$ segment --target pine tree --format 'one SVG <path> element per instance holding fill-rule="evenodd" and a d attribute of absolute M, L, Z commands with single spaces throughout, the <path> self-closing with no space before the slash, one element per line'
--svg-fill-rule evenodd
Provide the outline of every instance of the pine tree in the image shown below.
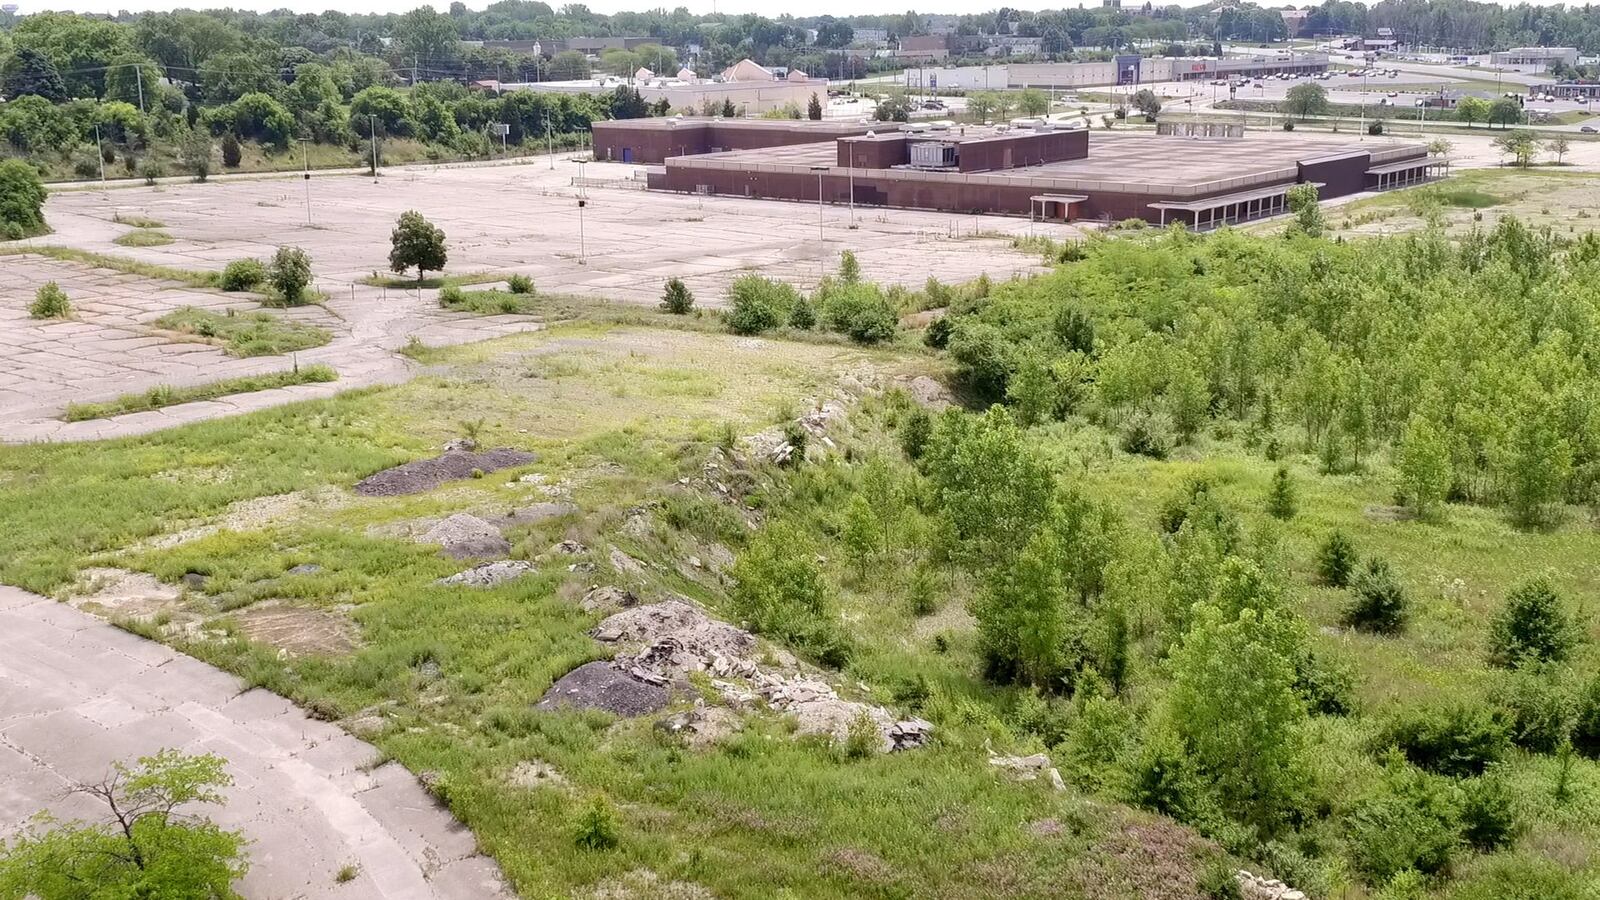
<path fill-rule="evenodd" d="M 860 281 L 861 273 L 859 262 L 853 251 L 846 250 L 842 253 L 838 272 L 840 281 L 846 284 L 855 284 Z"/>
<path fill-rule="evenodd" d="M 242 149 L 238 139 L 231 131 L 224 134 L 221 143 L 222 160 L 225 167 L 230 169 L 239 167 L 242 160 Z"/>
<path fill-rule="evenodd" d="M 677 277 L 671 277 L 666 284 L 660 307 L 662 311 L 678 315 L 685 315 L 691 311 L 694 303 L 694 297 L 682 280 Z"/>
<path fill-rule="evenodd" d="M 1280 466 L 1274 474 L 1267 504 L 1268 512 L 1277 519 L 1287 520 L 1293 518 L 1297 510 L 1297 492 L 1286 467 Z"/>
<path fill-rule="evenodd" d="M 807 112 L 808 119 L 815 121 L 820 121 L 823 117 L 823 110 L 818 95 L 813 92 L 809 102 Z"/>
<path fill-rule="evenodd" d="M 1317 552 L 1316 565 L 1319 580 L 1328 586 L 1342 588 L 1349 585 L 1350 578 L 1358 562 L 1358 558 L 1353 542 L 1341 531 L 1334 531 L 1323 543 Z"/>

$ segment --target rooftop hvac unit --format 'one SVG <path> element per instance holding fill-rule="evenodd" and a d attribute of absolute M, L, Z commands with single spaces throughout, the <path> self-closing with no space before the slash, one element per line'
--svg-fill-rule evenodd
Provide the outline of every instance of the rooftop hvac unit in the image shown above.
<path fill-rule="evenodd" d="M 1014 127 L 1019 128 L 1032 128 L 1037 127 L 1042 120 L 1034 117 L 1021 117 L 1012 119 L 1010 124 Z"/>
<path fill-rule="evenodd" d="M 914 133 L 924 133 L 930 129 L 926 123 L 906 123 L 900 127 L 903 132 Z"/>
<path fill-rule="evenodd" d="M 955 144 L 940 142 L 929 141 L 910 144 L 908 149 L 910 164 L 915 167 L 924 168 L 954 168 L 957 164 L 957 148 Z"/>

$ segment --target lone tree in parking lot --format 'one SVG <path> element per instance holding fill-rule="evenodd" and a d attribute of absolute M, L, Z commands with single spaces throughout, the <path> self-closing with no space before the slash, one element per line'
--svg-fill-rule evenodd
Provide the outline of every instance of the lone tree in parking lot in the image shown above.
<path fill-rule="evenodd" d="M 1161 99 L 1150 89 L 1142 89 L 1134 95 L 1132 102 L 1135 108 L 1145 115 L 1147 120 L 1154 120 L 1162 107 Z"/>
<path fill-rule="evenodd" d="M 1489 107 L 1487 117 L 1490 124 L 1499 124 L 1503 129 L 1512 124 L 1520 124 L 1523 120 L 1523 109 L 1517 102 L 1509 98 L 1503 97 L 1494 101 Z"/>
<path fill-rule="evenodd" d="M 82 898 L 95 897 L 158 898 L 236 898 L 231 884 L 247 872 L 243 836 L 185 811 L 194 805 L 223 803 L 222 789 L 231 783 L 221 758 L 213 755 L 188 756 L 166 749 L 153 756 L 140 758 L 134 767 L 116 762 L 112 773 L 99 782 L 80 785 L 73 790 L 106 808 L 104 821 L 60 823 L 43 813 L 9 845 L 0 842 L 0 897 Z"/>
<path fill-rule="evenodd" d="M 817 93 L 813 93 L 809 101 L 807 109 L 807 119 L 817 121 L 823 119 L 823 109 Z"/>
<path fill-rule="evenodd" d="M 1474 122 L 1488 121 L 1490 106 L 1488 101 L 1482 98 L 1469 96 L 1461 98 L 1458 102 L 1455 109 L 1455 116 L 1458 121 L 1465 122 L 1470 129 Z"/>
<path fill-rule="evenodd" d="M 424 279 L 426 271 L 442 271 L 447 261 L 444 232 L 413 209 L 402 214 L 391 236 L 390 268 L 397 273 L 403 273 L 413 267 L 417 269 L 419 286 Z"/>
<path fill-rule="evenodd" d="M 1285 100 L 1285 110 L 1300 121 L 1305 121 L 1308 117 L 1324 114 L 1329 106 L 1326 92 L 1322 86 L 1314 83 L 1307 82 L 1293 86 L 1288 90 Z"/>

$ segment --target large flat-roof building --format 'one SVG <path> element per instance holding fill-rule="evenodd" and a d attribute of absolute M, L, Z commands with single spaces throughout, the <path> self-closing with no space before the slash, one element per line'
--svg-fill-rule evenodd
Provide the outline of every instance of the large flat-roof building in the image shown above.
<path fill-rule="evenodd" d="M 791 107 L 805 111 L 813 94 L 823 101 L 827 99 L 829 82 L 824 78 L 812 78 L 797 70 L 791 70 L 782 78 L 746 58 L 713 78 L 701 78 L 687 68 L 670 75 L 641 69 L 628 79 L 612 76 L 578 80 L 505 83 L 489 81 L 479 83 L 490 91 L 532 91 L 574 94 L 605 94 L 624 84 L 635 88 L 647 103 L 665 102 L 675 111 L 701 112 L 730 106 L 736 115 L 755 115 Z"/>
<path fill-rule="evenodd" d="M 1127 132 L 1099 132 L 1024 121 L 1001 127 L 766 122 L 650 119 L 594 123 L 597 158 L 664 160 L 646 175 L 651 188 L 689 193 L 1039 217 L 1060 220 L 1117 220 L 1135 218 L 1158 224 L 1180 221 L 1201 228 L 1283 212 L 1289 188 L 1313 182 L 1325 198 L 1419 182 L 1438 174 L 1444 164 L 1415 143 L 1366 144 L 1348 139 L 1312 139 L 1270 132 L 1239 138 L 1202 138 Z"/>
<path fill-rule="evenodd" d="M 1578 51 L 1574 47 L 1516 47 L 1490 54 L 1490 65 L 1530 67 L 1539 70 L 1545 69 L 1556 62 L 1561 62 L 1569 66 L 1577 65 Z"/>

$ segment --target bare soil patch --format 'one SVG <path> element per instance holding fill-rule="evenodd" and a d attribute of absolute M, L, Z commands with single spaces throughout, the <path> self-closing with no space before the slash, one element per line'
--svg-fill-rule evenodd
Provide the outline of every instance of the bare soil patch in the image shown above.
<path fill-rule="evenodd" d="M 623 717 L 636 717 L 659 711 L 667 705 L 669 697 L 667 689 L 636 679 L 605 661 L 594 661 L 578 667 L 554 683 L 536 705 L 537 709 L 548 710 L 567 708 L 604 710 Z"/>
<path fill-rule="evenodd" d="M 336 655 L 350 652 L 357 647 L 357 639 L 354 626 L 343 616 L 323 610 L 285 606 L 269 600 L 251 607 L 237 616 L 241 631 L 252 640 L 272 646 L 291 655 Z"/>
<path fill-rule="evenodd" d="M 487 473 L 533 462 L 535 454 L 508 448 L 499 448 L 480 452 L 450 450 L 437 457 L 411 462 L 382 471 L 359 481 L 354 488 L 356 493 L 365 496 L 397 496 L 418 493 L 429 490 L 449 481 L 466 479 L 474 476 L 474 472 Z"/>

